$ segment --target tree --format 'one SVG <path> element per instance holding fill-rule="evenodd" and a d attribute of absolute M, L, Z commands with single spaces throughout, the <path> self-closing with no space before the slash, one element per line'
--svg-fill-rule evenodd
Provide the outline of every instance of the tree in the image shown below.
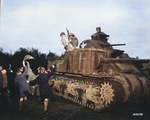
<path fill-rule="evenodd" d="M 21 67 L 22 66 L 22 62 L 25 56 L 26 55 L 28 54 L 34 57 L 36 59 L 32 60 L 28 60 L 30 64 L 30 66 L 32 70 L 36 75 L 37 73 L 37 68 L 43 66 L 47 69 L 47 59 L 46 54 L 44 54 L 38 51 L 38 49 L 30 48 L 32 49 L 27 48 L 29 49 L 24 48 L 20 48 L 19 50 L 14 53 L 13 58 L 15 68 Z"/>
<path fill-rule="evenodd" d="M 9 64 L 9 58 L 10 58 L 8 54 L 3 53 L 3 49 L 1 47 L 0 54 L 0 66 L 1 66 L 5 69 L 7 69 Z"/>
<path fill-rule="evenodd" d="M 47 56 L 48 61 L 55 61 L 58 57 L 56 54 L 49 51 L 48 55 Z"/>
<path fill-rule="evenodd" d="M 30 64 L 30 66 L 32 70 L 36 75 L 37 71 L 37 68 L 43 66 L 47 69 L 48 61 L 62 60 L 64 56 L 63 54 L 60 56 L 56 55 L 56 53 L 53 53 L 49 51 L 49 53 L 47 55 L 38 51 L 38 49 L 33 48 L 29 49 L 31 48 L 24 48 L 20 47 L 17 51 L 14 52 L 14 54 L 10 53 L 3 53 L 3 48 L 0 48 L 0 64 L 2 64 L 5 69 L 7 69 L 9 64 L 11 64 L 13 68 L 13 69 L 17 69 L 18 67 L 22 67 L 22 62 L 25 56 L 26 55 L 28 54 L 34 57 L 34 59 L 28 60 Z"/>
<path fill-rule="evenodd" d="M 1 47 L 0 47 L 0 52 L 4 53 L 3 52 L 3 48 Z"/>

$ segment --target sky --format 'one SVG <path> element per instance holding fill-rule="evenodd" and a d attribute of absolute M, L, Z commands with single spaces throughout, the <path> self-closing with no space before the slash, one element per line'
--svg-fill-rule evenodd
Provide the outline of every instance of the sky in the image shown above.
<path fill-rule="evenodd" d="M 137 56 L 141 59 L 150 59 L 150 43 L 149 39 L 150 35 L 150 0 L 87 0 L 26 0 L 1 0 L 1 10 L 0 43 L 0 48 L 3 48 L 4 52 L 13 53 L 21 47 L 26 48 L 37 48 L 40 52 L 48 54 L 50 51 L 59 55 L 65 52 L 64 48 L 61 42 L 60 33 L 63 32 L 67 33 L 66 28 L 77 37 L 80 43 L 86 39 L 90 39 L 92 34 L 96 33 L 96 27 L 101 27 L 102 31 L 110 36 L 108 42 L 112 44 L 127 44 L 124 46 L 118 46 L 113 48 L 123 50 L 131 57 L 137 57 Z"/>

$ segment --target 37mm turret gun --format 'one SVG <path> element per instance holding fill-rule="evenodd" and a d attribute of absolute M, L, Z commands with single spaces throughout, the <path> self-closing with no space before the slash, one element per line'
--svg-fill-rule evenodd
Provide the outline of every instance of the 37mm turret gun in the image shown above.
<path fill-rule="evenodd" d="M 103 46 L 107 46 L 105 47 L 110 46 L 123 46 L 127 44 L 111 44 L 109 45 L 101 45 Z"/>

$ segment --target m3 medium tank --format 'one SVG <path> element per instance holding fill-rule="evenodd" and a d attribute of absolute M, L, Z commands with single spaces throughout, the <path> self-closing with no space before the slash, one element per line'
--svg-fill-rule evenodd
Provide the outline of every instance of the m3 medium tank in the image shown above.
<path fill-rule="evenodd" d="M 107 42 L 107 36 L 103 35 L 103 39 L 95 40 L 86 40 L 81 43 L 79 49 L 75 49 L 71 51 L 66 51 L 65 54 L 64 60 L 56 62 L 56 69 L 55 73 L 52 77 L 52 81 L 54 81 L 53 89 L 55 94 L 62 96 L 75 102 L 87 107 L 101 111 L 110 109 L 121 103 L 125 102 L 129 100 L 142 99 L 149 99 L 150 91 L 150 83 L 142 73 L 138 70 L 134 64 L 148 63 L 150 60 L 124 58 L 125 54 L 123 52 L 125 51 L 113 49 L 113 46 L 120 45 L 125 45 L 123 44 L 111 44 Z"/>

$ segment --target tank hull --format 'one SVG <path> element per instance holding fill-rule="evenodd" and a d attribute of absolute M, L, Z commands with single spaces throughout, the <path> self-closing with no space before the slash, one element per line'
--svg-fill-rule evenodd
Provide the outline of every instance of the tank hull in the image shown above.
<path fill-rule="evenodd" d="M 71 51 L 66 52 L 65 56 L 64 61 L 58 62 L 56 64 L 56 71 L 52 78 L 54 82 L 53 89 L 55 93 L 82 105 L 101 111 L 111 109 L 123 102 L 130 100 L 143 99 L 149 99 L 150 90 L 149 85 L 150 85 L 147 80 L 134 65 L 133 62 L 148 62 L 145 60 L 139 61 L 127 59 L 121 59 L 111 58 L 114 51 L 110 50 L 90 48 L 84 48 L 82 49 L 78 49 Z"/>

